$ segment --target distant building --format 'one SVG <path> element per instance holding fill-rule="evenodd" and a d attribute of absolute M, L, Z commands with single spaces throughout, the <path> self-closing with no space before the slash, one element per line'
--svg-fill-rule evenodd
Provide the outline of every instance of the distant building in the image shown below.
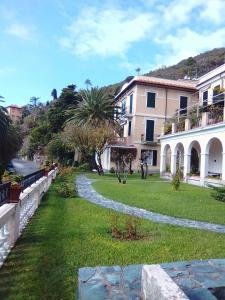
<path fill-rule="evenodd" d="M 16 105 L 11 105 L 7 107 L 8 112 L 9 116 L 13 122 L 19 121 L 22 117 L 22 107 L 20 107 Z"/>
<path fill-rule="evenodd" d="M 112 143 L 108 143 L 102 158 L 103 164 L 103 169 L 108 170 L 114 166 L 111 157 L 111 150 L 114 148 L 136 148 L 137 152 L 137 156 L 132 165 L 132 169 L 136 171 L 140 168 L 140 158 L 147 152 L 148 157 L 147 162 L 150 171 L 158 172 L 160 165 L 160 144 L 158 138 L 161 133 L 161 128 L 165 121 L 169 121 L 176 111 L 183 110 L 181 113 L 185 113 L 186 107 L 193 104 L 198 101 L 198 91 L 196 87 L 199 81 L 185 80 L 172 80 L 143 76 L 136 76 L 128 83 L 124 84 L 121 90 L 115 98 L 116 103 L 121 109 L 121 125 L 123 129 L 123 136 Z"/>

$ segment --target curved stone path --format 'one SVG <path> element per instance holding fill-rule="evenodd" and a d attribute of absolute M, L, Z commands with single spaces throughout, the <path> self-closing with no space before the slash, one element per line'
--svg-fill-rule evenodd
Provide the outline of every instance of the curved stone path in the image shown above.
<path fill-rule="evenodd" d="M 193 228 L 202 230 L 206 230 L 219 233 L 225 233 L 225 225 L 222 225 L 204 222 L 196 221 L 188 219 L 178 218 L 170 216 L 152 212 L 147 210 L 131 206 L 112 200 L 106 198 L 96 192 L 92 186 L 92 182 L 95 180 L 92 180 L 83 175 L 78 175 L 76 181 L 77 189 L 80 197 L 87 199 L 88 201 L 101 206 L 107 208 L 114 210 L 118 212 L 131 215 L 156 222 L 190 228 Z"/>

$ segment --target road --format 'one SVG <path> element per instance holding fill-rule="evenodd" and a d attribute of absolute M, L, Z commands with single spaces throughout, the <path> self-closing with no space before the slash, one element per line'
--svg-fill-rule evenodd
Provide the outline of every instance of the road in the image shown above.
<path fill-rule="evenodd" d="M 12 163 L 17 172 L 23 175 L 23 176 L 27 175 L 36 171 L 38 171 L 38 167 L 34 162 L 30 161 L 23 160 L 19 159 L 14 159 L 13 158 Z"/>

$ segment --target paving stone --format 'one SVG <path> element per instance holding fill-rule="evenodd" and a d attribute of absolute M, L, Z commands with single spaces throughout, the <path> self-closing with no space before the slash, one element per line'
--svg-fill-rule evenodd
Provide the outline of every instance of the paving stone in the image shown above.
<path fill-rule="evenodd" d="M 168 224 L 190 228 L 205 230 L 220 233 L 225 233 L 225 226 L 223 225 L 197 221 L 186 219 L 173 217 L 161 214 L 156 213 L 135 207 L 120 203 L 106 198 L 99 194 L 93 189 L 92 184 L 93 180 L 88 179 L 85 175 L 77 176 L 76 183 L 78 192 L 81 197 L 86 199 L 91 202 L 110 209 L 123 213 L 150 220 L 154 222 L 160 222 L 158 223 Z"/>

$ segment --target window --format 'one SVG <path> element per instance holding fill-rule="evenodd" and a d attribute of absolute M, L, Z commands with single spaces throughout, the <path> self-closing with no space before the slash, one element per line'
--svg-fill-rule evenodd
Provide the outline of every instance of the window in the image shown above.
<path fill-rule="evenodd" d="M 141 150 L 141 158 L 145 160 L 146 161 L 148 166 L 157 166 L 157 150 Z"/>
<path fill-rule="evenodd" d="M 154 120 L 147 120 L 146 123 L 146 141 L 153 141 L 154 139 Z"/>
<path fill-rule="evenodd" d="M 129 113 L 132 113 L 133 101 L 133 94 L 131 94 L 130 97 L 130 102 Z"/>
<path fill-rule="evenodd" d="M 123 101 L 122 99 L 121 109 L 121 113 L 124 114 L 125 114 L 126 110 L 126 103 L 125 98 Z"/>
<path fill-rule="evenodd" d="M 148 92 L 147 95 L 147 107 L 150 108 L 155 108 L 155 100 L 156 94 L 152 92 Z"/>
<path fill-rule="evenodd" d="M 207 106 L 208 102 L 208 91 L 209 90 L 203 92 L 203 106 Z"/>
<path fill-rule="evenodd" d="M 128 136 L 131 136 L 131 130 L 132 124 L 131 126 L 131 121 L 129 121 L 128 126 Z"/>
<path fill-rule="evenodd" d="M 188 97 L 184 96 L 180 96 L 180 114 L 186 114 L 187 112 L 187 103 Z"/>

